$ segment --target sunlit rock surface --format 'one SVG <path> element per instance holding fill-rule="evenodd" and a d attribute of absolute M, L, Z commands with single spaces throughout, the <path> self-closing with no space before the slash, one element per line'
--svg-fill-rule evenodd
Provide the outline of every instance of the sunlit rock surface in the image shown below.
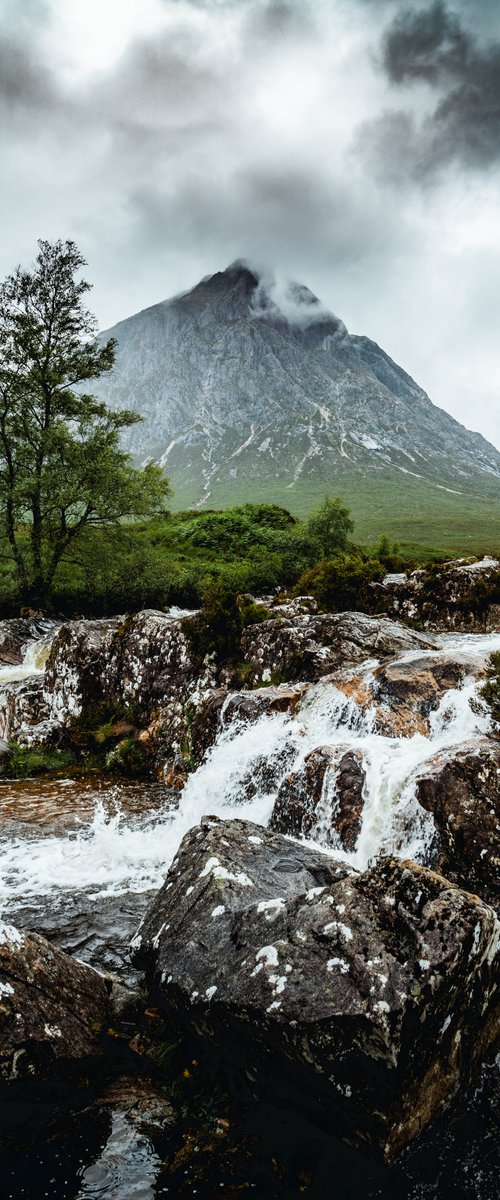
<path fill-rule="evenodd" d="M 182 1024 L 213 1040 L 215 1054 L 229 1056 L 238 1075 L 264 1078 L 267 1091 L 285 1086 L 288 1094 L 349 1139 L 369 1144 L 389 1161 L 444 1108 L 476 1068 L 499 1028 L 495 958 L 499 927 L 494 911 L 441 876 L 409 862 L 386 858 L 361 874 L 320 850 L 296 845 L 249 822 L 206 819 L 186 835 L 162 888 L 147 913 L 133 941 L 136 962 L 145 967 L 151 995 Z"/>

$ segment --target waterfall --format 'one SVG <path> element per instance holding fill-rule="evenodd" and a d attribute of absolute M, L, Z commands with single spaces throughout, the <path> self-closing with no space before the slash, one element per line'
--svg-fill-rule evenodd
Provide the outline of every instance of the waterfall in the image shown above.
<path fill-rule="evenodd" d="M 252 724 L 236 720 L 223 728 L 202 765 L 187 779 L 177 810 L 172 813 L 171 802 L 132 819 L 117 808 L 111 816 L 97 797 L 93 820 L 62 834 L 33 830 L 28 843 L 25 836 L 0 837 L 0 906 L 22 897 L 47 895 L 52 892 L 88 889 L 96 896 L 147 891 L 160 886 L 184 834 L 206 814 L 247 819 L 267 825 L 279 786 L 289 773 L 300 769 L 307 755 L 320 745 L 360 751 L 366 775 L 362 823 L 356 847 L 352 852 L 324 847 L 362 869 L 381 850 L 425 862 L 433 830 L 432 818 L 415 801 L 415 776 L 436 754 L 489 731 L 489 718 L 471 705 L 478 688 L 477 670 L 492 651 L 500 648 L 500 634 L 483 635 L 454 635 L 443 637 L 446 654 L 463 662 L 467 669 L 463 685 L 446 692 L 430 718 L 429 734 L 416 733 L 411 737 L 390 737 L 377 732 L 373 708 L 361 709 L 356 702 L 326 680 L 310 686 L 294 712 L 265 715 Z M 35 649 L 30 647 L 21 669 L 27 671 L 29 653 L 31 670 L 40 670 Z M 320 807 L 315 832 L 316 841 L 323 843 L 325 814 Z M 69 789 L 83 786 L 70 780 L 54 785 Z M 431 657 L 443 652 L 429 651 L 417 657 Z M 334 774 L 324 787 L 335 788 Z M 367 677 L 375 664 L 364 665 Z M 119 801 L 120 783 L 115 787 Z"/>

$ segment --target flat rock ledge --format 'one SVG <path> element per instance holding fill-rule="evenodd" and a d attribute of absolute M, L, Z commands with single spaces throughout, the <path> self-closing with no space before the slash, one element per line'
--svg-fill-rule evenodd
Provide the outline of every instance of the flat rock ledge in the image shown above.
<path fill-rule="evenodd" d="M 101 1034 L 110 1016 L 111 981 L 88 966 L 66 955 L 37 934 L 24 933 L 0 920 L 0 1085 L 36 1077 L 46 1077 L 65 1069 L 69 1060 L 89 1060 L 102 1055 L 104 1051 Z"/>
<path fill-rule="evenodd" d="M 500 927 L 492 909 L 441 876 L 414 863 L 387 858 L 360 874 L 338 858 L 243 821 L 222 821 L 210 816 L 186 835 L 163 886 L 147 912 L 132 943 L 135 964 L 145 968 L 151 997 L 183 1030 L 202 1038 L 206 1050 L 224 1061 L 237 1085 L 279 1096 L 283 1102 L 307 1112 L 336 1134 L 372 1151 L 389 1163 L 443 1109 L 469 1080 L 499 1029 L 498 994 L 494 963 Z"/>

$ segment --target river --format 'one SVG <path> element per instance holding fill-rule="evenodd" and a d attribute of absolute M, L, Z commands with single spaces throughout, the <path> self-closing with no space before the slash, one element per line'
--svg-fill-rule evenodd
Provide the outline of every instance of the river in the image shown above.
<path fill-rule="evenodd" d="M 407 737 L 386 736 L 377 731 L 375 710 L 358 707 L 354 699 L 326 681 L 310 686 L 294 712 L 265 715 L 253 724 L 235 721 L 225 727 L 201 766 L 191 775 L 175 803 L 161 782 L 119 782 L 114 778 L 0 781 L 0 911 L 13 924 L 41 932 L 67 951 L 101 969 L 112 970 L 131 984 L 136 980 L 127 955 L 127 944 L 152 894 L 159 887 L 186 831 L 206 814 L 245 818 L 267 825 L 280 781 L 290 772 L 298 770 L 309 752 L 323 744 L 362 752 L 366 776 L 362 825 L 355 849 L 349 854 L 334 844 L 327 847 L 361 869 L 381 850 L 425 862 L 433 836 L 432 818 L 415 803 L 415 774 L 437 753 L 489 732 L 489 717 L 474 704 L 478 686 L 478 671 L 490 653 L 500 649 L 500 635 L 443 635 L 439 639 L 443 649 L 418 653 L 418 660 L 444 654 L 466 666 L 463 684 L 446 692 L 430 718 L 430 731 Z M 168 1187 L 159 1188 L 159 1149 L 129 1122 L 126 1108 L 101 1106 L 101 1151 L 83 1153 L 71 1186 L 62 1183 L 57 1171 L 34 1191 L 29 1177 L 12 1171 L 9 1184 L 12 1197 L 50 1196 L 55 1200 L 101 1196 L 115 1200 L 141 1199 L 168 1193 Z M 0 691 L 43 670 L 48 642 L 28 644 L 22 665 L 0 669 Z M 435 1180 L 416 1179 L 415 1190 L 399 1193 L 417 1198 L 449 1195 L 435 1190 Z M 313 839 L 325 844 L 320 805 Z M 489 1198 L 476 1181 L 463 1195 Z M 361 672 L 368 683 L 378 664 L 366 662 Z M 335 789 L 335 777 L 325 779 L 325 788 Z M 394 1195 L 398 1192 L 373 1191 L 373 1195 Z"/>

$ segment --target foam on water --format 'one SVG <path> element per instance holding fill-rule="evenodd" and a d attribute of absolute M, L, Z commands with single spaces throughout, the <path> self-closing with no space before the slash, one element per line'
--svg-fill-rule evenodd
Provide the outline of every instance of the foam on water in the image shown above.
<path fill-rule="evenodd" d="M 448 691 L 431 718 L 430 736 L 416 734 L 410 738 L 381 736 L 375 729 L 373 710 L 362 712 L 353 699 L 323 681 L 310 688 L 296 713 L 264 716 L 253 725 L 235 722 L 223 730 L 203 765 L 189 777 L 176 812 L 158 810 L 131 823 L 119 812 L 111 816 L 98 803 L 90 826 L 58 836 L 0 841 L 0 905 L 7 908 L 10 900 L 46 895 L 54 890 L 93 889 L 95 896 L 146 891 L 160 885 L 185 833 L 205 815 L 248 819 L 266 825 L 280 783 L 285 776 L 300 767 L 309 751 L 324 744 L 362 751 L 366 771 L 365 800 L 361 831 L 355 853 L 343 856 L 360 869 L 381 849 L 422 860 L 433 830 L 431 817 L 418 806 L 414 797 L 415 774 L 437 753 L 488 731 L 488 716 L 475 712 L 470 704 L 479 686 L 471 674 L 461 688 Z M 443 638 L 447 651 L 462 654 L 474 665 L 500 646 L 500 634 L 484 636 L 465 635 Z M 316 834 L 321 841 L 321 819 Z"/>

